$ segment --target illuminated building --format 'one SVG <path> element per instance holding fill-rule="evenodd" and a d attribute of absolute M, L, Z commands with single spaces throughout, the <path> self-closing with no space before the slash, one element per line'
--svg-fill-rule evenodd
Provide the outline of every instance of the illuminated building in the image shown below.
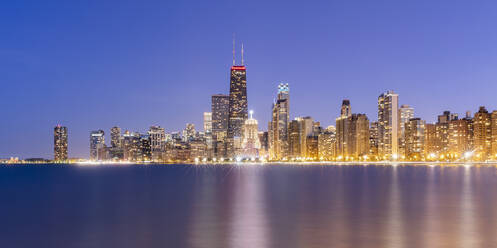
<path fill-rule="evenodd" d="M 297 120 L 293 120 L 289 122 L 288 131 L 288 156 L 291 157 L 300 157 L 302 153 L 301 151 L 300 134 L 300 124 Z"/>
<path fill-rule="evenodd" d="M 259 150 L 259 157 L 264 157 L 265 159 L 268 155 L 268 145 L 269 147 L 268 136 L 269 136 L 267 131 L 260 131 L 259 134 L 259 138 L 261 146 L 261 147 Z"/>
<path fill-rule="evenodd" d="M 463 158 L 466 152 L 471 152 L 473 149 L 472 143 L 473 143 L 472 139 L 473 135 L 472 130 L 472 118 L 465 118 L 458 120 L 451 120 L 449 123 L 449 137 L 448 152 L 450 156 L 454 159 Z"/>
<path fill-rule="evenodd" d="M 398 99 L 398 95 L 392 91 L 388 91 L 378 96 L 378 135 L 379 139 L 378 147 L 380 156 L 385 156 L 385 158 L 390 159 L 397 160 L 399 153 L 399 148 L 398 143 L 399 139 L 398 135 L 399 135 Z"/>
<path fill-rule="evenodd" d="M 497 160 L 497 111 L 494 110 L 491 114 L 491 150 L 490 155 L 492 158 L 492 160 Z"/>
<path fill-rule="evenodd" d="M 227 95 L 218 94 L 212 96 L 212 102 L 211 106 L 212 116 L 212 142 L 213 156 L 219 158 L 226 157 L 226 139 L 228 127 L 229 109 L 229 96 Z"/>
<path fill-rule="evenodd" d="M 371 122 L 370 124 L 370 128 L 369 133 L 370 131 L 370 136 L 369 141 L 370 149 L 369 153 L 372 159 L 376 160 L 378 156 L 378 122 Z"/>
<path fill-rule="evenodd" d="M 329 127 L 319 134 L 318 139 L 318 155 L 320 159 L 321 160 L 330 161 L 334 159 L 336 154 L 336 131 L 333 125 L 332 128 Z"/>
<path fill-rule="evenodd" d="M 140 161 L 151 161 L 152 159 L 152 153 L 151 144 L 151 140 L 149 135 L 141 135 L 139 141 L 139 145 L 138 154 L 139 152 L 138 159 Z"/>
<path fill-rule="evenodd" d="M 102 152 L 105 145 L 104 131 L 103 130 L 100 130 L 96 131 L 92 131 L 90 134 L 90 160 L 94 161 L 103 160 Z"/>
<path fill-rule="evenodd" d="M 347 136 L 349 128 L 349 118 L 352 114 L 350 102 L 349 100 L 343 100 L 342 102 L 340 118 L 339 116 L 336 120 L 336 148 L 337 156 L 341 157 L 345 157 L 349 154 L 348 147 L 348 136 Z"/>
<path fill-rule="evenodd" d="M 251 110 L 250 112 L 250 118 L 246 120 L 244 126 L 243 125 L 242 142 L 242 150 L 243 148 L 242 156 L 246 158 L 255 158 L 259 156 L 259 150 L 261 147 L 258 131 L 258 124 L 257 120 L 252 117 L 253 112 Z"/>
<path fill-rule="evenodd" d="M 369 120 L 365 114 L 352 114 L 348 119 L 348 123 L 349 127 L 347 131 L 347 149 L 346 149 L 348 153 L 346 155 L 357 159 L 364 156 L 368 155 L 370 149 L 369 140 L 370 136 L 369 131 Z"/>
<path fill-rule="evenodd" d="M 228 127 L 229 109 L 229 96 L 227 95 L 218 94 L 212 96 L 212 103 L 211 107 L 212 113 L 212 131 L 214 139 L 219 140 L 223 140 L 226 136 Z"/>
<path fill-rule="evenodd" d="M 311 160 L 315 160 L 319 159 L 318 146 L 318 136 L 314 135 L 312 135 L 306 137 L 306 157 Z"/>
<path fill-rule="evenodd" d="M 111 147 L 113 148 L 117 148 L 121 147 L 122 138 L 121 135 L 121 128 L 116 126 L 115 126 L 110 129 L 111 143 Z"/>
<path fill-rule="evenodd" d="M 151 156 L 151 160 L 155 161 L 159 161 L 162 160 L 162 155 L 165 149 L 166 140 L 165 139 L 165 130 L 159 126 L 151 126 L 149 129 L 148 133 L 150 140 Z"/>
<path fill-rule="evenodd" d="M 403 155 L 406 155 L 405 144 L 405 123 L 407 122 L 412 118 L 414 118 L 414 109 L 408 105 L 401 105 L 399 109 L 399 113 L 400 121 L 399 126 L 400 124 L 399 145 L 399 153 Z"/>
<path fill-rule="evenodd" d="M 436 124 L 436 128 L 437 136 L 438 138 L 440 143 L 439 156 L 443 155 L 445 159 L 449 157 L 449 122 L 458 119 L 458 115 L 456 114 L 450 113 L 450 111 L 444 111 L 443 114 L 438 116 L 438 120 Z"/>
<path fill-rule="evenodd" d="M 486 160 L 491 152 L 492 137 L 491 116 L 485 108 L 485 107 L 481 106 L 478 111 L 474 116 L 473 121 L 474 143 L 475 156 L 474 159 L 477 160 Z"/>
<path fill-rule="evenodd" d="M 204 112 L 204 116 L 203 114 L 204 120 L 204 132 L 207 133 L 211 133 L 212 131 L 212 112 Z"/>
<path fill-rule="evenodd" d="M 241 146 L 242 127 L 248 117 L 247 87 L 246 74 L 246 68 L 243 63 L 243 44 L 242 46 L 242 63 L 238 66 L 233 63 L 231 70 L 230 81 L 229 104 L 228 133 L 227 131 L 227 156 L 233 158 L 240 152 Z"/>
<path fill-rule="evenodd" d="M 427 155 L 429 160 L 437 160 L 438 157 L 441 150 L 441 143 L 440 139 L 437 134 L 436 124 L 425 124 L 425 152 Z"/>
<path fill-rule="evenodd" d="M 132 133 L 128 131 L 125 131 L 123 135 L 123 144 L 122 142 L 124 153 L 123 151 L 124 159 L 124 160 L 129 161 L 136 161 L 140 160 L 138 156 L 142 153 L 140 151 L 139 153 L 140 145 L 140 134 L 138 133 Z"/>
<path fill-rule="evenodd" d="M 68 159 L 68 136 L 67 127 L 61 126 L 62 125 L 57 125 L 54 129 L 54 160 L 58 162 L 65 161 Z"/>
<path fill-rule="evenodd" d="M 191 161 L 195 161 L 193 160 L 198 159 L 200 160 L 208 156 L 206 143 L 204 140 L 200 139 L 196 139 L 189 142 L 190 158 Z"/>
<path fill-rule="evenodd" d="M 425 155 L 425 149 L 424 151 L 425 145 L 425 121 L 418 118 L 411 118 L 405 124 L 405 145 L 406 143 L 405 149 L 406 153 L 405 154 L 406 158 L 410 160 L 421 160 Z"/>
<path fill-rule="evenodd" d="M 191 123 L 187 123 L 186 126 L 186 127 L 183 131 L 183 142 L 188 142 L 196 138 L 196 134 L 197 134 L 195 129 L 195 125 Z"/>
<path fill-rule="evenodd" d="M 270 158 L 278 160 L 288 156 L 289 148 L 288 134 L 289 116 L 289 88 L 288 84 L 281 83 L 278 87 L 277 99 L 272 108 L 272 119 L 270 123 L 270 129 L 271 141 L 269 145 Z"/>

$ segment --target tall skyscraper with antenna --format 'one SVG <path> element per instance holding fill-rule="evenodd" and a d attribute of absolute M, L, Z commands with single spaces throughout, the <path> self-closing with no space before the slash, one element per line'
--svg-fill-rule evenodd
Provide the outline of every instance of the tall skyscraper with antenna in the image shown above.
<path fill-rule="evenodd" d="M 238 155 L 241 150 L 242 128 L 245 122 L 248 118 L 247 86 L 246 83 L 246 68 L 244 64 L 243 53 L 243 45 L 242 43 L 241 58 L 241 65 L 236 65 L 235 58 L 235 48 L 233 48 L 233 66 L 231 67 L 230 80 L 229 107 L 228 129 L 227 138 L 227 155 L 232 158 Z M 235 41 L 233 41 L 233 45 L 235 45 Z"/>

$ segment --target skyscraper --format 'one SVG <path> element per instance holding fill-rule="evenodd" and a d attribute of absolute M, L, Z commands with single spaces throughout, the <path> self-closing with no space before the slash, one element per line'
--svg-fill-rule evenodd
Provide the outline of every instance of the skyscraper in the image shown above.
<path fill-rule="evenodd" d="M 196 134 L 197 134 L 195 129 L 195 125 L 191 123 L 187 123 L 186 126 L 186 127 L 183 131 L 183 141 L 186 142 L 192 141 L 192 140 L 196 138 Z"/>
<path fill-rule="evenodd" d="M 491 130 L 492 132 L 491 125 L 491 115 L 484 106 L 481 106 L 478 112 L 476 112 L 473 119 L 474 139 L 475 159 L 480 160 L 486 160 L 490 154 L 491 150 Z"/>
<path fill-rule="evenodd" d="M 114 148 L 120 148 L 121 146 L 122 141 L 121 132 L 121 128 L 116 126 L 114 127 L 112 127 L 110 131 L 111 131 L 111 147 Z"/>
<path fill-rule="evenodd" d="M 400 106 L 399 111 L 400 120 L 399 127 L 400 125 L 399 142 L 399 153 L 404 157 L 406 152 L 405 148 L 406 144 L 405 143 L 405 123 L 409 121 L 412 118 L 414 118 L 414 109 L 408 105 L 405 105 L 405 104 Z"/>
<path fill-rule="evenodd" d="M 271 133 L 270 155 L 271 159 L 280 159 L 288 156 L 289 148 L 288 134 L 289 118 L 289 88 L 288 84 L 279 83 L 278 88 L 278 92 L 276 101 L 273 105 L 272 110 L 272 117 L 270 125 Z"/>
<path fill-rule="evenodd" d="M 246 74 L 246 67 L 244 66 L 243 55 L 243 44 L 242 47 L 242 61 L 241 65 L 235 65 L 235 59 L 233 65 L 231 68 L 230 79 L 229 106 L 229 111 L 227 139 L 227 152 L 228 157 L 235 157 L 240 152 L 241 146 L 242 127 L 248 117 L 247 85 Z"/>
<path fill-rule="evenodd" d="M 258 124 L 257 120 L 252 117 L 253 113 L 254 112 L 250 111 L 250 118 L 246 120 L 244 125 L 243 127 L 242 146 L 243 152 L 243 156 L 247 158 L 255 158 L 259 156 L 259 150 L 261 147 L 261 145 L 258 132 Z"/>
<path fill-rule="evenodd" d="M 59 162 L 64 161 L 68 159 L 68 138 L 67 127 L 66 127 L 58 125 L 54 128 L 54 160 Z"/>
<path fill-rule="evenodd" d="M 159 126 L 151 126 L 149 129 L 148 133 L 150 140 L 151 159 L 154 161 L 158 161 L 162 160 L 162 155 L 165 150 L 166 141 L 165 140 L 165 129 Z"/>
<path fill-rule="evenodd" d="M 111 141 L 110 153 L 110 157 L 115 160 L 121 160 L 124 158 L 123 139 L 122 135 L 121 134 L 121 128 L 116 126 L 110 129 Z"/>
<path fill-rule="evenodd" d="M 229 111 L 229 95 L 218 94 L 212 96 L 211 110 L 212 112 L 212 135 L 213 141 L 212 145 L 213 149 L 213 156 L 216 157 L 221 158 L 226 156 L 226 140 L 228 127 Z"/>
<path fill-rule="evenodd" d="M 342 101 L 340 116 L 336 120 L 336 150 L 337 156 L 345 157 L 349 154 L 348 147 L 348 142 L 347 137 L 349 126 L 348 122 L 349 118 L 352 114 L 350 100 L 346 99 Z"/>
<path fill-rule="evenodd" d="M 425 157 L 425 121 L 418 118 L 412 118 L 408 120 L 410 121 L 405 122 L 405 151 L 406 151 L 405 155 L 407 159 L 415 160 L 419 160 Z"/>
<path fill-rule="evenodd" d="M 204 116 L 203 114 L 204 120 L 204 132 L 207 133 L 212 133 L 212 127 L 213 129 L 212 120 L 212 112 L 204 112 Z"/>
<path fill-rule="evenodd" d="M 96 131 L 92 131 L 90 134 L 90 160 L 101 160 L 103 159 L 102 152 L 103 148 L 105 148 L 105 143 L 104 132 L 103 130 L 100 130 Z"/>
<path fill-rule="evenodd" d="M 398 159 L 399 153 L 399 148 L 398 144 L 399 138 L 398 136 L 399 134 L 398 97 L 399 96 L 392 91 L 388 91 L 378 96 L 378 121 L 379 151 L 379 155 L 383 156 L 387 159 L 391 159 L 395 160 Z"/>

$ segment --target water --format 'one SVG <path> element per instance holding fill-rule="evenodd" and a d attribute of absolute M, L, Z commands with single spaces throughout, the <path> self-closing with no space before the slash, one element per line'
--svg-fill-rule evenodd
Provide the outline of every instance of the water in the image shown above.
<path fill-rule="evenodd" d="M 376 165 L 362 166 L 291 166 L 285 165 L 217 166 L 173 165 L 151 166 L 90 167 L 42 165 L 26 166 L 0 166 L 0 247 L 183 247 L 374 247 L 465 247 L 497 247 L 497 168 L 488 166 L 477 167 L 427 166 L 384 166 Z"/>

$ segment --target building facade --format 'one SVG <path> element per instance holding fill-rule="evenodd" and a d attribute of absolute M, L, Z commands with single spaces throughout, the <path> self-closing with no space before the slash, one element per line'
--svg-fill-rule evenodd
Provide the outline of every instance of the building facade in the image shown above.
<path fill-rule="evenodd" d="M 68 136 L 67 127 L 59 125 L 57 125 L 54 129 L 54 161 L 60 162 L 65 161 L 68 159 Z"/>

